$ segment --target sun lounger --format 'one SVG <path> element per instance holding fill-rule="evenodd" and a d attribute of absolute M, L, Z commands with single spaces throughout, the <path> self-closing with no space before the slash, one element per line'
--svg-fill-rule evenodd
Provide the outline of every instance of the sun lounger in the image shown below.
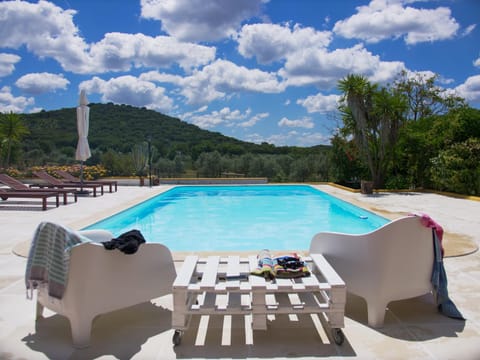
<path fill-rule="evenodd" d="M 6 200 L 10 198 L 21 198 L 42 199 L 42 210 L 47 210 L 47 198 L 54 197 L 56 198 L 56 207 L 60 206 L 59 205 L 59 194 L 52 192 L 36 192 L 38 191 L 33 192 L 21 191 L 20 192 L 16 191 L 11 191 L 0 189 L 0 197 L 2 200 Z"/>
<path fill-rule="evenodd" d="M 43 183 L 38 183 L 30 185 L 30 187 L 49 188 L 64 188 L 69 189 L 67 188 L 73 189 L 72 188 L 76 189 L 81 188 L 91 188 L 93 191 L 93 196 L 96 197 L 97 195 L 97 188 L 100 188 L 101 194 L 102 195 L 104 194 L 103 185 L 101 184 L 77 184 L 67 183 L 60 180 L 52 176 L 45 171 L 36 171 L 32 173 L 44 181 Z"/>
<path fill-rule="evenodd" d="M 118 250 L 107 250 L 101 242 L 109 242 L 114 236 L 106 230 L 75 231 L 51 222 L 44 222 L 39 225 L 33 239 L 27 264 L 26 279 L 27 289 L 37 288 L 37 320 L 42 317 L 44 307 L 68 318 L 74 346 L 78 348 L 88 347 L 90 340 L 92 324 L 96 316 L 151 300 L 172 293 L 172 285 L 176 275 L 176 271 L 171 253 L 167 247 L 158 243 L 143 243 L 134 254 L 125 254 Z M 58 249 L 69 244 L 77 244 L 69 248 L 68 267 L 61 267 L 65 264 L 63 251 L 60 252 L 61 256 L 54 264 L 60 264 L 60 275 L 57 265 L 54 270 L 56 283 L 52 288 L 48 282 L 53 276 L 47 277 L 46 282 L 32 283 L 33 279 L 47 272 L 38 268 L 52 263 L 51 258 L 45 260 L 45 246 Z M 119 337 L 119 342 L 129 339 L 122 338 L 123 332 Z M 50 257 L 55 256 L 55 251 L 49 251 Z M 34 249 L 40 249 L 39 254 Z M 36 263 L 37 269 L 33 268 Z"/>
<path fill-rule="evenodd" d="M 61 170 L 55 170 L 56 174 L 62 177 L 64 182 L 76 184 L 80 184 L 81 183 L 81 179 L 77 177 L 74 176 L 68 172 Z M 107 180 L 101 179 L 103 180 L 94 180 L 96 181 L 91 180 L 83 181 L 83 183 L 88 184 L 97 184 L 108 185 L 109 187 L 109 192 L 112 193 L 113 191 L 113 185 L 116 193 L 118 186 L 118 182 L 114 180 Z"/>
<path fill-rule="evenodd" d="M 5 174 L 0 174 L 0 182 L 9 187 L 11 190 L 19 192 L 43 192 L 41 193 L 50 192 L 57 193 L 63 195 L 63 202 L 65 206 L 68 202 L 67 197 L 68 194 L 72 194 L 74 197 L 74 201 L 77 202 L 77 195 L 75 190 L 63 189 L 59 189 L 49 188 L 48 190 L 31 188 L 25 184 L 20 181 Z"/>

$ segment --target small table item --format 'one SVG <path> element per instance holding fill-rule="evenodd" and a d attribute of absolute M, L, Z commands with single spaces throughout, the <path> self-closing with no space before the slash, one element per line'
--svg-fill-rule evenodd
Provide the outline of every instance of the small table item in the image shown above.
<path fill-rule="evenodd" d="M 226 257 L 212 256 L 201 258 L 195 255 L 187 256 L 173 284 L 173 303 L 172 326 L 175 331 L 173 338 L 174 345 L 179 345 L 183 332 L 188 328 L 192 315 L 252 315 L 252 330 L 267 330 L 267 315 L 276 314 L 323 313 L 331 330 L 331 336 L 337 345 L 344 343 L 344 335 L 341 330 L 344 326 L 344 315 L 346 299 L 346 287 L 343 281 L 321 254 L 312 254 L 303 259 L 311 270 L 311 276 L 295 278 L 276 278 L 270 281 L 250 273 L 258 267 L 258 260 L 255 255 L 247 257 L 231 256 Z M 297 294 L 293 298 L 290 294 Z"/>

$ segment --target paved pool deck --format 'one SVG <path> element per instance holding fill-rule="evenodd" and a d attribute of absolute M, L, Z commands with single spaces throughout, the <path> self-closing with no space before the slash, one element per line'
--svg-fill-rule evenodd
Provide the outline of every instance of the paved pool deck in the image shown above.
<path fill-rule="evenodd" d="M 363 299 L 348 295 L 344 330 L 346 341 L 341 347 L 330 343 L 323 330 L 310 316 L 300 316 L 294 319 L 280 316 L 270 322 L 268 331 L 250 332 L 242 317 L 232 317 L 227 323 L 220 317 L 211 317 L 208 322 L 194 318 L 179 347 L 172 346 L 171 311 L 171 295 L 101 316 L 93 324 L 91 347 L 80 350 L 72 348 L 69 324 L 66 319 L 51 312 L 46 313 L 47 317 L 35 323 L 35 301 L 27 300 L 23 278 L 27 259 L 14 253 L 24 254 L 28 249 L 28 242 L 40 221 L 54 221 L 78 229 L 166 190 L 172 187 L 164 185 L 154 187 L 119 186 L 119 192 L 98 197 L 79 198 L 77 202 L 55 208 L 51 203 L 48 211 L 40 211 L 38 204 L 10 206 L 0 203 L 0 227 L 2 235 L 0 245 L 0 359 L 212 359 L 217 358 L 280 359 L 286 358 L 311 359 L 323 357 L 333 359 L 480 359 L 480 310 L 478 306 L 480 290 L 480 253 L 474 249 L 480 244 L 480 202 L 427 193 L 382 193 L 371 195 L 362 195 L 326 185 L 316 185 L 319 189 L 393 219 L 411 212 L 425 212 L 445 227 L 447 246 L 459 246 L 463 256 L 450 256 L 444 260 L 449 282 L 449 295 L 466 318 L 465 322 L 447 318 L 437 313 L 430 295 L 390 303 L 386 315 L 385 326 L 379 330 L 367 326 L 366 307 Z M 181 256 L 174 254 L 178 260 L 176 264 L 181 267 Z M 125 284 L 125 291 L 130 291 L 129 284 Z"/>

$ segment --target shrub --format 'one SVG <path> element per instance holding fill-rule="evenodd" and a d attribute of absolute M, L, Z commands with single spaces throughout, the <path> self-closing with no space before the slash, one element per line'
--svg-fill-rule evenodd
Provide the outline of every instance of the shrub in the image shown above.
<path fill-rule="evenodd" d="M 461 143 L 455 143 L 447 149 L 440 152 L 438 156 L 432 159 L 433 166 L 431 171 L 433 183 L 437 189 L 470 195 L 480 195 L 480 139 L 475 138 L 471 138 Z"/>
<path fill-rule="evenodd" d="M 73 165 L 69 165 L 57 166 L 58 165 L 50 166 L 37 166 L 33 167 L 26 171 L 24 175 L 29 177 L 33 176 L 33 171 L 43 170 L 55 177 L 60 177 L 54 172 L 57 170 L 62 170 L 70 173 L 75 176 L 80 176 L 81 170 L 81 166 L 77 164 Z M 107 175 L 107 170 L 103 166 L 99 165 L 90 166 L 84 165 L 83 168 L 83 180 L 93 180 Z"/>

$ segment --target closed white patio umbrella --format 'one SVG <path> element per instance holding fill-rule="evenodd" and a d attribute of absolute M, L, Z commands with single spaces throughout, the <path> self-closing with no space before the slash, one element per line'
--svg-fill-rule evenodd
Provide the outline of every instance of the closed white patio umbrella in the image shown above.
<path fill-rule="evenodd" d="M 83 191 L 83 162 L 87 160 L 91 156 L 91 152 L 89 146 L 88 140 L 89 122 L 89 111 L 88 102 L 85 90 L 81 90 L 80 95 L 79 101 L 79 105 L 77 108 L 77 125 L 78 137 L 79 135 L 76 151 L 76 159 L 81 161 L 80 165 L 80 169 L 81 189 L 80 194 L 88 194 L 88 191 Z"/>

